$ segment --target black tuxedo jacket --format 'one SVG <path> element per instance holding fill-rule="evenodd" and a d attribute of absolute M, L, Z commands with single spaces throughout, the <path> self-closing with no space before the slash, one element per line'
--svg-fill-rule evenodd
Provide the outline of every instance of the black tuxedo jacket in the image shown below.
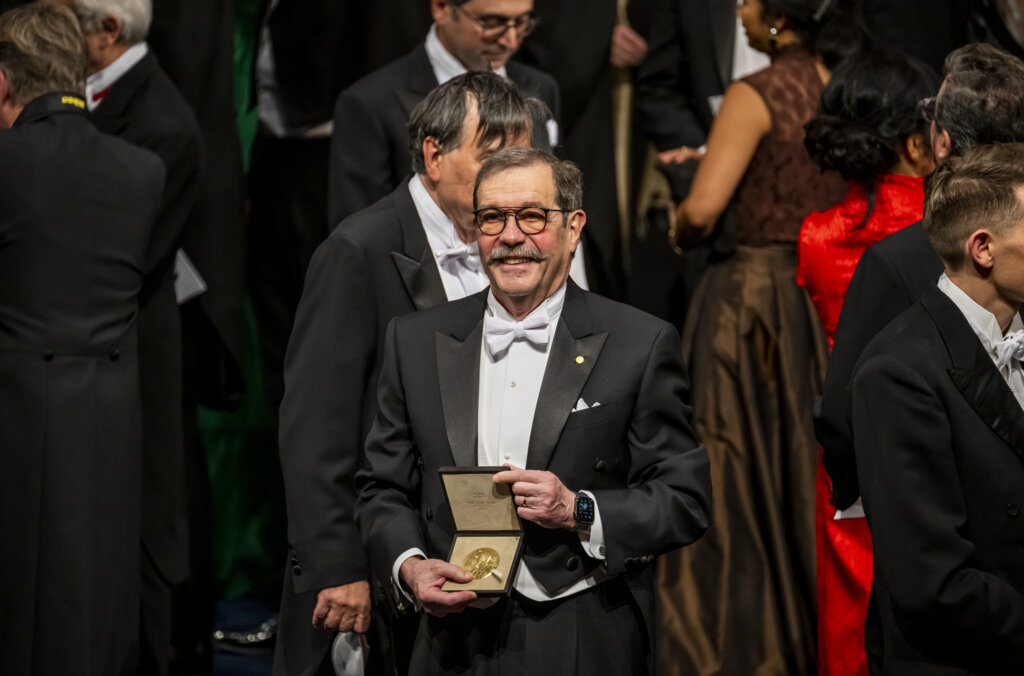
<path fill-rule="evenodd" d="M 822 398 L 814 420 L 816 437 L 823 447 L 823 461 L 832 481 L 833 499 L 837 508 L 848 508 L 860 495 L 850 419 L 850 387 L 855 366 L 868 343 L 889 323 L 917 301 L 926 292 L 934 287 L 943 270 L 943 264 L 929 242 L 922 225 L 918 222 L 886 238 L 867 249 L 859 262 L 845 296 L 827 372 Z"/>
<path fill-rule="evenodd" d="M 570 490 L 592 490 L 600 511 L 606 543 L 608 573 L 625 576 L 653 635 L 650 564 L 654 556 L 697 540 L 708 526 L 711 487 L 707 454 L 689 426 L 688 388 L 673 327 L 635 309 L 580 290 L 570 280 L 537 403 L 526 468 L 553 471 Z M 432 310 L 396 319 L 389 328 L 378 394 L 378 414 L 366 443 L 367 466 L 357 475 L 359 524 L 374 567 L 380 578 L 390 579 L 393 562 L 407 549 L 417 546 L 434 558 L 446 558 L 456 528 L 437 473 L 440 466 L 476 466 L 479 361 L 486 291 Z M 576 534 L 525 523 L 523 559 L 544 588 L 558 590 L 578 581 L 601 564 L 584 553 Z M 579 398 L 602 405 L 570 413 Z"/>
<path fill-rule="evenodd" d="M 1024 672 L 1024 501 L 1024 412 L 957 306 L 935 287 L 875 338 L 865 351 L 853 382 L 853 425 L 864 505 L 873 538 L 875 570 L 872 598 L 880 620 L 883 640 L 883 668 L 885 674 L 1007 674 Z"/>
<path fill-rule="evenodd" d="M 412 172 L 407 123 L 412 110 L 438 84 L 428 59 L 425 47 L 422 42 L 408 54 L 358 81 L 339 95 L 334 110 L 330 157 L 328 215 L 332 226 L 353 213 L 372 204 L 389 193 Z M 536 97 L 546 103 L 558 120 L 560 110 L 558 88 L 550 75 L 512 60 L 507 63 L 507 75 L 526 95 Z"/>
<path fill-rule="evenodd" d="M 139 530 L 141 452 L 137 347 L 138 301 L 147 244 L 163 186 L 163 168 L 156 155 L 96 131 L 79 97 L 52 93 L 27 104 L 11 129 L 0 132 L 0 453 L 0 674 L 63 673 L 96 674 L 120 674 L 136 656 L 139 613 Z"/>
<path fill-rule="evenodd" d="M 386 326 L 393 317 L 444 303 L 447 297 L 408 188 L 408 180 L 371 207 L 343 221 L 313 254 L 285 360 L 285 391 L 280 413 L 280 451 L 287 507 L 290 562 L 286 572 L 275 673 L 314 673 L 330 647 L 331 633 L 312 630 L 310 624 L 317 593 L 322 589 L 369 578 L 366 557 L 353 513 L 355 498 L 353 479 L 362 461 L 364 439 L 376 412 L 376 386 Z"/>
<path fill-rule="evenodd" d="M 648 55 L 637 70 L 636 83 L 637 109 L 647 135 L 660 151 L 681 146 L 699 147 L 704 144 L 714 116 L 708 102 L 710 96 L 721 96 L 732 81 L 732 67 L 735 32 L 735 4 L 729 0 L 657 0 L 650 31 Z"/>
<path fill-rule="evenodd" d="M 174 261 L 199 191 L 202 144 L 200 132 L 190 109 L 150 52 L 115 83 L 91 116 L 100 130 L 155 152 L 165 164 L 166 180 L 160 209 L 148 247 L 140 302 L 139 343 L 145 460 L 143 479 L 143 541 L 161 572 L 171 583 L 183 580 L 188 572 L 187 515 L 184 458 L 182 395 L 182 352 L 180 314 L 174 292 Z"/>

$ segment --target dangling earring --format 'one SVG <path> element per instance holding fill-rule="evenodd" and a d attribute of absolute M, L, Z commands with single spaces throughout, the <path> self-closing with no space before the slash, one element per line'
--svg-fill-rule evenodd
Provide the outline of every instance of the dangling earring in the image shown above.
<path fill-rule="evenodd" d="M 771 52 L 776 52 L 778 45 L 778 31 L 773 25 L 769 29 L 769 44 Z"/>

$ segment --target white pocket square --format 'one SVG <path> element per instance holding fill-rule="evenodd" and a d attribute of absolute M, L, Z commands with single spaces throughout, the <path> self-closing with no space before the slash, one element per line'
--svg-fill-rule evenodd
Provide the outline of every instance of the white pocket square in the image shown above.
<path fill-rule="evenodd" d="M 591 408 L 600 406 L 601 404 L 599 402 L 595 402 L 589 405 L 580 397 L 577 402 L 575 407 L 572 409 L 571 413 L 573 413 Z"/>

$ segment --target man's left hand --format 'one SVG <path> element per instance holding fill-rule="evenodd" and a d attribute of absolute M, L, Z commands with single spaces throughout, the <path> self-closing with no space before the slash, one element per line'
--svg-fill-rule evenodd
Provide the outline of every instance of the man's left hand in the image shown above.
<path fill-rule="evenodd" d="M 510 470 L 495 473 L 493 481 L 498 484 L 510 484 L 519 517 L 550 529 L 561 528 L 572 530 L 575 526 L 575 493 L 566 488 L 556 475 L 548 471 L 526 470 L 509 466 Z"/>

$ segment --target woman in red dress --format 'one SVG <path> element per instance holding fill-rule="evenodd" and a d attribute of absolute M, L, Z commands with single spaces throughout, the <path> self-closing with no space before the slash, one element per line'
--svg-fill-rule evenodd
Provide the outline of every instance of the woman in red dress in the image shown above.
<path fill-rule="evenodd" d="M 823 169 L 837 169 L 849 183 L 847 196 L 826 211 L 813 213 L 805 219 L 799 235 L 797 281 L 808 290 L 831 347 L 845 292 L 865 248 L 922 218 L 924 177 L 935 168 L 925 123 L 918 111 L 918 102 L 938 90 L 938 78 L 926 65 L 895 52 L 873 52 L 852 57 L 837 68 L 822 94 L 817 117 L 806 125 L 805 143 L 815 163 Z M 819 674 L 827 676 L 867 675 L 864 628 L 872 576 L 871 538 L 862 510 L 852 509 L 838 515 L 831 503 L 831 483 L 819 460 L 816 501 Z"/>

